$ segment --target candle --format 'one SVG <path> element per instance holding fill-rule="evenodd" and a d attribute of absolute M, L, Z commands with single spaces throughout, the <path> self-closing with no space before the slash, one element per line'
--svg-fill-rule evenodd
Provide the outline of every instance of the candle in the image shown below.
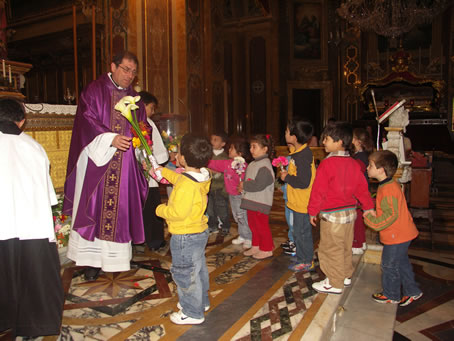
<path fill-rule="evenodd" d="M 418 72 L 421 73 L 421 45 L 419 48 L 418 66 Z"/>
<path fill-rule="evenodd" d="M 443 61 L 444 63 L 443 54 L 443 45 L 440 45 L 440 71 L 442 79 L 443 79 Z"/>
<path fill-rule="evenodd" d="M 8 65 L 9 77 L 9 83 L 12 83 L 11 67 L 11 65 Z"/>
<path fill-rule="evenodd" d="M 2 62 L 3 70 L 3 77 L 6 78 L 5 62 L 5 61 L 3 58 Z"/>

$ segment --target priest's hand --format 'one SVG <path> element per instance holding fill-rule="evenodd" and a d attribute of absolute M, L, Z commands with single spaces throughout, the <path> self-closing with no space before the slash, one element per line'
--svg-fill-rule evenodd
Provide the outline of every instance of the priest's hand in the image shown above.
<path fill-rule="evenodd" d="M 132 138 L 122 135 L 116 135 L 113 140 L 111 145 L 116 148 L 124 152 L 128 150 L 130 146 Z"/>

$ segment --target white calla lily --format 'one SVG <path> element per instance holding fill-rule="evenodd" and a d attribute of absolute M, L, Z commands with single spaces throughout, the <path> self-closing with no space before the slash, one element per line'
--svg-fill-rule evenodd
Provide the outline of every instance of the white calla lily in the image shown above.
<path fill-rule="evenodd" d="M 139 106 L 135 104 L 140 100 L 140 96 L 125 96 L 118 102 L 116 104 L 114 108 L 119 111 L 120 111 L 123 116 L 131 123 L 134 123 L 134 120 L 132 116 L 131 111 L 132 110 L 138 109 L 140 107 Z"/>

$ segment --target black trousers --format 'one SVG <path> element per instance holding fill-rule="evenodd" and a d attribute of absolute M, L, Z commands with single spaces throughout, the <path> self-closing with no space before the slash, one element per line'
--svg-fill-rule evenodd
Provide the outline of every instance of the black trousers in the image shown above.
<path fill-rule="evenodd" d="M 60 264 L 56 244 L 50 242 L 46 239 L 22 240 L 16 239 L 0 240 L 0 332 L 12 328 L 12 336 L 35 336 L 56 335 L 60 334 L 64 300 L 64 294 L 60 274 Z"/>
<path fill-rule="evenodd" d="M 227 194 L 221 188 L 216 190 L 210 190 L 208 195 L 207 214 L 209 218 L 208 221 L 208 225 L 211 232 L 218 230 L 218 216 L 220 220 L 222 225 L 221 229 L 223 232 L 228 233 L 230 229 L 230 217 L 229 198 Z"/>
<path fill-rule="evenodd" d="M 150 187 L 143 211 L 143 216 L 145 239 L 146 243 L 150 249 L 157 249 L 161 244 L 164 240 L 164 222 L 162 218 L 156 216 L 156 208 L 161 202 L 159 187 Z"/>

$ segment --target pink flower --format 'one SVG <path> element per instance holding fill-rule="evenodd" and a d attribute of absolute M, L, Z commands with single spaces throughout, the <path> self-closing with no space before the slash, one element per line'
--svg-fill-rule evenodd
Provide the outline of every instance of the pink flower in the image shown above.
<path fill-rule="evenodd" d="M 58 232 L 62 227 L 62 225 L 60 224 L 55 224 L 55 228 L 54 226 L 55 230 L 55 232 Z"/>
<path fill-rule="evenodd" d="M 288 165 L 288 161 L 286 157 L 282 156 L 273 159 L 272 164 L 274 167 L 281 167 L 286 166 Z"/>
<path fill-rule="evenodd" d="M 280 167 L 280 170 L 283 171 L 284 171 L 284 166 L 287 166 L 288 164 L 289 163 L 287 158 L 283 156 L 281 156 L 274 159 L 273 158 L 272 165 L 275 167 Z"/>

